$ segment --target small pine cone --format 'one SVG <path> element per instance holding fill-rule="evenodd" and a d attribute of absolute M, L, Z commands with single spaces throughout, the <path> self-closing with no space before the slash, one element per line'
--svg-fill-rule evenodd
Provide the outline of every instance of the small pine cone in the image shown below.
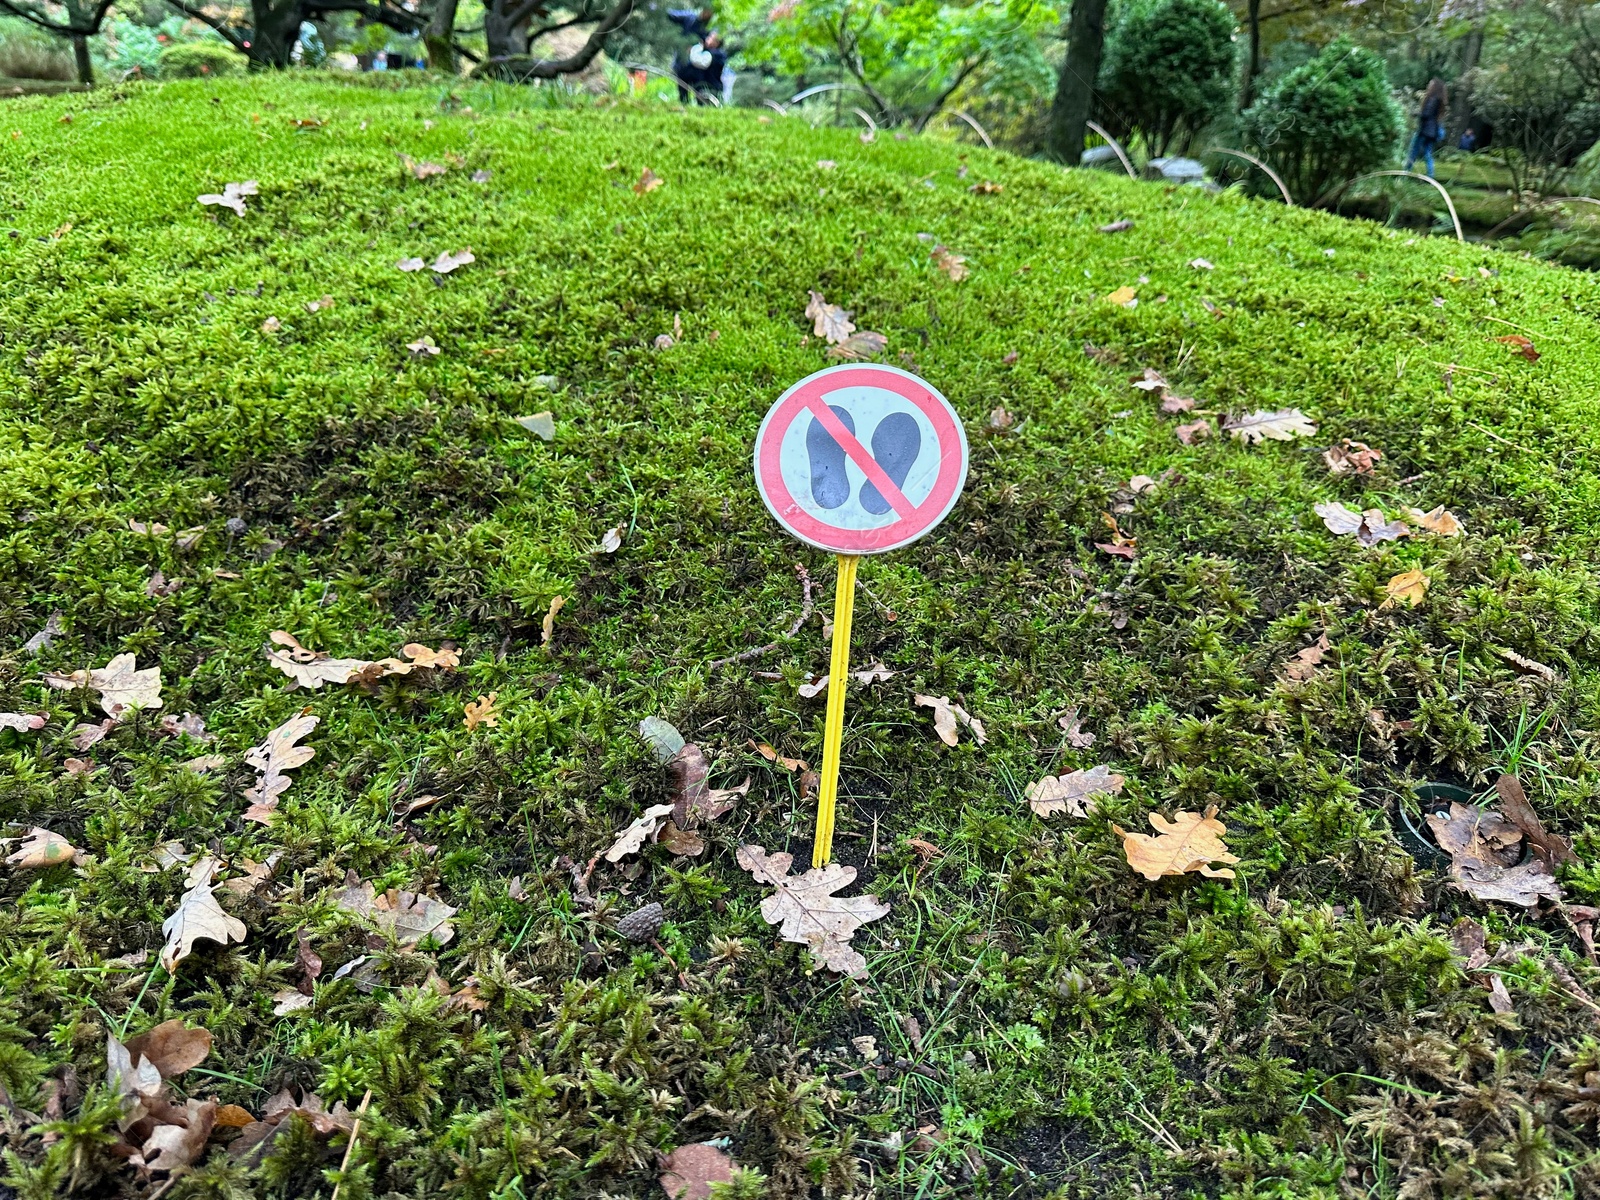
<path fill-rule="evenodd" d="M 664 924 L 665 914 L 663 906 L 658 902 L 653 902 L 640 908 L 619 920 L 616 929 L 631 942 L 644 942 L 654 938 Z"/>

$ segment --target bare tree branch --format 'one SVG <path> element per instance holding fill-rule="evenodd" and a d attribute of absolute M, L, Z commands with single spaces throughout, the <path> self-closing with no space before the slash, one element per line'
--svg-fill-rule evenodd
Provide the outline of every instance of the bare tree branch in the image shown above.
<path fill-rule="evenodd" d="M 213 17 L 200 8 L 189 4 L 182 0 L 168 0 L 169 4 L 185 14 L 206 24 L 241 52 L 252 58 L 248 41 L 230 27 L 220 18 Z M 7 0 L 0 0 L 4 4 Z"/>
<path fill-rule="evenodd" d="M 0 12 L 4 12 L 28 22 L 44 30 L 60 36 L 92 36 L 97 35 L 114 0 L 101 0 L 87 24 L 79 24 L 73 21 L 70 8 L 68 23 L 62 24 L 52 21 L 38 5 L 16 3 L 12 0 L 0 0 Z"/>
<path fill-rule="evenodd" d="M 518 79 L 552 79 L 582 71 L 599 55 L 609 34 L 617 29 L 632 15 L 636 0 L 619 0 L 600 20 L 582 47 L 566 58 L 534 60 L 523 56 L 499 56 L 485 60 L 478 70 L 488 67 L 510 67 Z"/>

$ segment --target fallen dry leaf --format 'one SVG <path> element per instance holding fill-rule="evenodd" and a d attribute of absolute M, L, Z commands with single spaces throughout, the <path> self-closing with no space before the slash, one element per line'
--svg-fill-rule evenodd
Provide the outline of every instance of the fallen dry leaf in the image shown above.
<path fill-rule="evenodd" d="M 986 180 L 980 183 L 972 185 L 968 188 L 969 192 L 981 195 L 989 195 L 998 194 L 1003 191 L 1003 185 L 992 181 Z"/>
<path fill-rule="evenodd" d="M 1010 428 L 1015 422 L 1014 416 L 1002 406 L 997 406 L 990 411 L 988 423 L 990 429 L 998 431 Z"/>
<path fill-rule="evenodd" d="M 1312 677 L 1331 646 L 1325 630 L 1315 643 L 1297 652 L 1286 665 L 1284 671 L 1285 677 L 1291 681 L 1302 682 Z"/>
<path fill-rule="evenodd" d="M 1215 868 L 1211 864 L 1220 862 L 1230 864 L 1241 861 L 1229 852 L 1223 839 L 1227 826 L 1214 818 L 1215 807 L 1208 807 L 1203 814 L 1179 810 L 1171 821 L 1156 813 L 1149 814 L 1148 820 L 1159 836 L 1129 833 L 1114 825 L 1113 830 L 1123 838 L 1125 858 L 1133 869 L 1153 881 L 1162 877 L 1195 872 L 1214 878 L 1233 878 L 1235 873 L 1227 867 Z"/>
<path fill-rule="evenodd" d="M 438 356 L 442 351 L 436 344 L 431 336 L 424 335 L 411 343 L 407 343 L 406 347 L 415 357 Z"/>
<path fill-rule="evenodd" d="M 130 1164 L 145 1171 L 160 1171 L 174 1173 L 193 1165 L 203 1153 L 214 1126 L 218 1103 L 215 1099 L 201 1100 L 189 1098 L 181 1108 L 170 1104 L 164 1105 L 162 1115 L 166 1119 L 154 1125 L 136 1152 L 127 1158 Z"/>
<path fill-rule="evenodd" d="M 1144 368 L 1141 375 L 1133 377 L 1130 381 L 1134 388 L 1150 392 L 1164 392 L 1170 386 L 1160 373 L 1151 368 Z"/>
<path fill-rule="evenodd" d="M 621 548 L 626 532 L 626 526 L 620 524 L 605 531 L 600 540 L 599 547 L 600 551 L 607 554 L 614 554 Z"/>
<path fill-rule="evenodd" d="M 22 648 L 24 652 L 31 655 L 51 646 L 58 637 L 64 633 L 63 613 L 57 609 L 48 617 L 45 625 L 25 642 Z"/>
<path fill-rule="evenodd" d="M 816 165 L 819 170 L 832 170 L 836 168 L 837 164 L 835 160 L 822 159 L 817 161 Z"/>
<path fill-rule="evenodd" d="M 1211 428 L 1207 420 L 1201 418 L 1191 423 L 1178 425 L 1174 430 L 1181 443 L 1189 445 L 1210 435 Z"/>
<path fill-rule="evenodd" d="M 1580 862 L 1568 838 L 1547 831 L 1533 809 L 1517 776 L 1503 773 L 1495 782 L 1504 815 L 1522 832 L 1533 854 L 1553 870 L 1563 862 Z"/>
<path fill-rule="evenodd" d="M 792 773 L 798 771 L 804 772 L 810 769 L 808 764 L 802 759 L 786 757 L 780 754 L 770 744 L 751 741 L 746 743 L 765 759 Z"/>
<path fill-rule="evenodd" d="M 282 794 L 295 782 L 285 773 L 309 761 L 316 754 L 313 748 L 295 744 L 315 730 L 320 718 L 303 710 L 269 733 L 266 739 L 246 752 L 245 763 L 258 771 L 257 783 L 243 793 L 250 805 L 243 815 L 244 819 L 270 825 Z"/>
<path fill-rule="evenodd" d="M 1557 672 L 1549 666 L 1524 656 L 1509 648 L 1497 647 L 1495 652 L 1522 671 L 1552 682 L 1557 679 Z"/>
<path fill-rule="evenodd" d="M 294 681 L 294 685 L 314 690 L 326 684 L 344 684 L 350 682 L 356 675 L 376 665 L 370 660 L 330 657 L 326 652 L 316 652 L 303 647 L 293 635 L 281 630 L 270 632 L 269 641 L 287 648 L 283 651 L 275 650 L 270 646 L 263 648 L 265 656 L 270 663 Z"/>
<path fill-rule="evenodd" d="M 272 334 L 276 334 L 282 330 L 282 324 L 279 318 L 275 316 L 270 316 L 262 322 L 260 328 L 263 333 Z"/>
<path fill-rule="evenodd" d="M 946 696 L 933 697 L 916 693 L 913 704 L 933 709 L 936 733 L 944 743 L 952 747 L 958 745 L 958 727 L 963 724 L 969 727 L 977 744 L 981 746 L 986 744 L 986 733 L 982 722 L 972 717 L 961 707 L 952 703 Z"/>
<path fill-rule="evenodd" d="M 852 678 L 864 686 L 869 686 L 877 682 L 882 682 L 894 677 L 899 673 L 888 668 L 881 661 L 875 661 L 866 667 L 850 673 Z"/>
<path fill-rule="evenodd" d="M 334 298 L 328 294 L 324 294 L 318 300 L 307 302 L 305 306 L 308 312 L 313 314 L 319 311 L 333 307 L 335 303 Z"/>
<path fill-rule="evenodd" d="M 30 714 L 11 712 L 0 712 L 0 728 L 8 728 L 21 732 L 30 732 L 43 728 L 47 721 L 46 714 Z"/>
<path fill-rule="evenodd" d="M 1382 452 L 1363 443 L 1346 438 L 1338 444 L 1330 447 L 1322 455 L 1330 474 L 1337 476 L 1348 474 L 1372 475 L 1376 463 L 1382 460 Z"/>
<path fill-rule="evenodd" d="M 1085 355 L 1101 365 L 1116 365 L 1122 361 L 1122 354 L 1116 350 L 1095 345 L 1089 342 L 1084 342 L 1082 348 Z"/>
<path fill-rule="evenodd" d="M 236 183 L 226 183 L 222 193 L 212 193 L 197 195 L 197 202 L 203 206 L 215 206 L 226 207 L 234 211 L 238 216 L 243 217 L 246 211 L 245 197 L 258 195 L 258 183 L 254 180 L 247 180 Z"/>
<path fill-rule="evenodd" d="M 1465 526 L 1456 516 L 1441 505 L 1427 512 L 1414 508 L 1408 508 L 1404 510 L 1406 520 L 1427 532 L 1440 536 L 1455 537 L 1465 532 Z"/>
<path fill-rule="evenodd" d="M 43 675 L 44 682 L 53 688 L 68 689 L 86 687 L 99 693 L 100 707 L 114 720 L 119 720 L 129 711 L 135 709 L 156 709 L 162 707 L 160 693 L 162 685 L 160 667 L 137 670 L 135 654 L 125 653 L 113 657 L 105 667 L 85 671 L 80 670 L 64 675 L 47 672 Z"/>
<path fill-rule="evenodd" d="M 1201 257 L 1189 260 L 1188 265 L 1191 269 L 1210 270 L 1214 269 L 1214 265 L 1208 260 Z"/>
<path fill-rule="evenodd" d="M 444 164 L 428 161 L 418 161 L 405 154 L 400 154 L 396 157 L 400 159 L 403 169 L 417 179 L 422 180 L 432 177 L 444 175 L 448 169 Z"/>
<path fill-rule="evenodd" d="M 608 862 L 617 863 L 625 857 L 640 852 L 646 843 L 653 843 L 673 811 L 674 804 L 660 804 L 648 808 L 637 818 L 622 830 L 603 856 Z"/>
<path fill-rule="evenodd" d="M 1124 285 L 1107 294 L 1104 298 L 1105 302 L 1121 307 L 1130 308 L 1137 306 L 1137 293 L 1135 288 Z"/>
<path fill-rule="evenodd" d="M 496 727 L 499 722 L 499 712 L 497 708 L 498 692 L 494 691 L 485 696 L 480 694 L 475 702 L 467 702 L 464 706 L 464 725 L 469 732 L 477 729 L 480 724 L 489 727 Z"/>
<path fill-rule="evenodd" d="M 1563 892 L 1545 864 L 1535 857 L 1513 867 L 1505 867 L 1475 859 L 1461 859 L 1453 864 L 1452 871 L 1454 885 L 1481 900 L 1502 902 L 1533 909 L 1542 897 L 1559 903 Z"/>
<path fill-rule="evenodd" d="M 826 692 L 831 676 L 824 675 L 808 683 L 799 685 L 797 689 L 798 696 L 803 699 L 813 699 Z"/>
<path fill-rule="evenodd" d="M 888 915 L 891 907 L 871 895 L 843 898 L 833 894 L 854 882 L 857 869 L 833 862 L 795 877 L 789 874 L 794 857 L 788 853 L 768 854 L 762 846 L 746 843 L 737 850 L 737 863 L 758 881 L 774 887 L 776 892 L 762 901 L 761 912 L 767 923 L 779 926 L 779 934 L 784 940 L 808 946 L 814 961 L 829 970 L 852 977 L 866 972 L 866 959 L 848 943 L 861 925 Z"/>
<path fill-rule="evenodd" d="M 1084 818 L 1094 811 L 1094 795 L 1118 795 L 1125 781 L 1124 775 L 1112 773 L 1108 767 L 1102 764 L 1086 770 L 1078 770 L 1055 777 L 1047 776 L 1029 786 L 1024 796 L 1036 816 L 1045 817 L 1064 812 L 1073 817 Z"/>
<path fill-rule="evenodd" d="M 41 827 L 34 827 L 21 837 L 0 839 L 0 843 L 21 842 L 20 847 L 6 858 L 7 864 L 20 869 L 42 869 L 70 863 L 76 860 L 80 852 L 61 836 Z"/>
<path fill-rule="evenodd" d="M 247 934 L 246 926 L 222 908 L 211 889 L 211 881 L 218 866 L 213 858 L 205 857 L 190 870 L 189 890 L 185 892 L 178 906 L 164 921 L 161 928 L 166 937 L 160 961 L 169 974 L 176 965 L 192 953 L 194 941 L 209 940 L 226 945 L 231 942 L 242 942 Z"/>
<path fill-rule="evenodd" d="M 733 1178 L 734 1163 L 726 1153 L 712 1143 L 694 1143 L 679 1147 L 661 1158 L 659 1181 L 669 1200 L 708 1200 L 713 1184 L 730 1182 Z"/>
<path fill-rule="evenodd" d="M 548 442 L 553 440 L 555 432 L 553 414 L 549 410 L 527 416 L 515 418 L 517 423 L 541 439 Z"/>
<path fill-rule="evenodd" d="M 946 853 L 935 844 L 925 839 L 919 838 L 907 838 L 906 843 L 918 856 L 921 862 L 925 864 L 937 857 L 941 857 Z"/>
<path fill-rule="evenodd" d="M 260 1120 L 248 1123 L 242 1128 L 239 1137 L 228 1146 L 229 1156 L 252 1166 L 272 1150 L 279 1135 L 297 1125 L 290 1117 L 298 1117 L 314 1139 L 324 1141 L 339 1133 L 351 1135 L 356 1117 L 339 1101 L 329 1112 L 320 1096 L 304 1093 L 299 1104 L 295 1103 L 292 1092 L 286 1089 L 266 1101 Z"/>
<path fill-rule="evenodd" d="M 828 358 L 852 361 L 859 361 L 873 358 L 884 353 L 887 345 L 887 338 L 883 334 L 865 330 L 859 330 L 837 344 L 830 346 L 827 352 Z"/>
<path fill-rule="evenodd" d="M 1133 220 L 1121 219 L 1098 227 L 1098 231 L 1102 233 L 1112 234 L 1126 231 L 1133 228 L 1134 224 Z"/>
<path fill-rule="evenodd" d="M 664 184 L 664 180 L 657 176 L 652 169 L 647 167 L 642 170 L 640 178 L 631 188 L 637 194 L 644 195 L 650 193 Z"/>
<path fill-rule="evenodd" d="M 1163 413 L 1174 414 L 1191 411 L 1195 406 L 1195 400 L 1190 397 L 1181 396 L 1171 392 L 1167 392 L 1162 396 L 1160 408 Z"/>
<path fill-rule="evenodd" d="M 1410 607 L 1416 607 L 1422 602 L 1430 585 L 1430 580 L 1426 573 L 1418 568 L 1393 576 L 1385 586 L 1386 599 L 1380 604 L 1380 609 L 1386 609 L 1394 606 L 1403 601 Z"/>
<path fill-rule="evenodd" d="M 395 265 L 398 269 L 405 272 L 415 272 L 424 269 L 426 265 L 425 261 L 419 257 L 408 257 L 398 261 Z"/>
<path fill-rule="evenodd" d="M 541 624 L 541 646 L 547 649 L 550 647 L 553 637 L 555 620 L 565 603 L 565 597 L 557 594 L 552 599 Z"/>
<path fill-rule="evenodd" d="M 289 988 L 276 991 L 270 998 L 274 1001 L 273 1013 L 280 1017 L 294 1012 L 308 1010 L 314 1003 L 313 996 L 305 994 L 294 988 Z"/>
<path fill-rule="evenodd" d="M 392 934 L 401 946 L 412 946 L 431 936 L 440 945 L 447 944 L 454 937 L 454 929 L 447 921 L 459 910 L 433 897 L 393 888 L 377 895 L 371 881 L 362 881 L 351 871 L 347 876 L 346 885 L 333 899 L 339 907 L 371 920 L 380 930 Z"/>
<path fill-rule="evenodd" d="M 1314 511 L 1321 517 L 1329 531 L 1341 536 L 1353 534 L 1362 545 L 1369 547 L 1383 541 L 1398 539 L 1410 535 L 1410 527 L 1403 521 L 1388 521 L 1381 510 L 1373 509 L 1357 512 L 1337 501 L 1314 506 Z"/>
<path fill-rule="evenodd" d="M 808 303 L 804 315 L 813 321 L 813 332 L 815 336 L 823 338 L 831 345 L 844 344 L 857 327 L 850 321 L 853 314 L 837 305 L 827 303 L 822 293 L 810 290 Z"/>
<path fill-rule="evenodd" d="M 1078 707 L 1072 706 L 1058 720 L 1058 726 L 1063 730 L 1065 743 L 1074 749 L 1088 749 L 1094 744 L 1095 735 L 1082 730 Z"/>
<path fill-rule="evenodd" d="M 441 252 L 430 267 L 434 272 L 441 275 L 448 274 L 462 266 L 470 264 L 476 261 L 471 249 L 467 248 L 453 253 Z"/>
<path fill-rule="evenodd" d="M 1534 362 L 1538 360 L 1540 355 L 1531 339 L 1525 336 L 1517 334 L 1496 337 L 1494 340 L 1511 347 L 1529 362 Z"/>
<path fill-rule="evenodd" d="M 1522 857 L 1523 833 L 1515 824 L 1501 814 L 1453 801 L 1447 814 L 1429 813 L 1426 819 L 1438 845 L 1455 858 L 1470 858 L 1500 866 L 1514 866 Z"/>
<path fill-rule="evenodd" d="M 1261 410 L 1236 418 L 1228 418 L 1221 428 L 1235 438 L 1251 444 L 1259 444 L 1265 440 L 1289 441 L 1297 437 L 1314 435 L 1316 427 L 1299 408 L 1288 408 L 1271 412 Z"/>
<path fill-rule="evenodd" d="M 968 277 L 970 273 L 966 258 L 953 253 L 945 245 L 937 244 L 930 253 L 930 258 L 936 268 L 944 273 L 954 282 L 958 282 Z"/>
<path fill-rule="evenodd" d="M 186 1027 L 181 1020 L 171 1019 L 125 1042 L 125 1049 L 131 1062 L 136 1063 L 142 1058 L 155 1068 L 163 1079 L 170 1079 L 200 1064 L 209 1054 L 213 1044 L 213 1036 L 207 1029 Z"/>

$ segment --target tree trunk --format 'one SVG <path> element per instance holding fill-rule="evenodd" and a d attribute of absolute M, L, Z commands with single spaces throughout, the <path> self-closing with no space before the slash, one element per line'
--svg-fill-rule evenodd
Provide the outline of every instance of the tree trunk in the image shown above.
<path fill-rule="evenodd" d="M 1078 165 L 1081 159 L 1087 121 L 1090 117 L 1103 48 L 1107 0 L 1073 0 L 1067 35 L 1068 45 L 1051 111 L 1048 148 L 1049 156 L 1072 167 Z"/>
<path fill-rule="evenodd" d="M 79 34 L 72 36 L 73 46 L 79 82 L 87 86 L 92 86 L 94 82 L 93 70 L 87 36 Z"/>
<path fill-rule="evenodd" d="M 424 31 L 424 40 L 430 69 L 454 76 L 459 72 L 459 66 L 453 43 L 458 0 L 437 0 L 433 13 Z"/>
<path fill-rule="evenodd" d="M 525 57 L 529 51 L 528 29 L 526 17 L 514 25 L 507 20 L 524 7 L 522 0 L 488 0 L 485 6 L 484 27 L 488 60 L 492 62 L 501 59 Z"/>
<path fill-rule="evenodd" d="M 1469 94 L 1462 83 L 1468 73 L 1474 70 L 1478 63 L 1484 39 L 1484 31 L 1481 25 L 1469 31 L 1463 40 L 1460 72 L 1451 96 L 1447 122 L 1451 144 L 1456 143 L 1473 120 Z"/>
<path fill-rule="evenodd" d="M 1247 10 L 1249 33 L 1249 56 L 1246 75 L 1241 93 L 1239 108 L 1241 112 L 1251 105 L 1255 98 L 1255 83 L 1261 68 L 1260 43 L 1261 39 L 1260 20 L 1261 0 L 1248 0 Z"/>
<path fill-rule="evenodd" d="M 287 68 L 291 62 L 291 54 L 298 37 L 304 14 L 300 0 L 277 0 L 252 0 L 254 27 L 249 36 L 249 55 L 254 63 L 277 68 Z"/>

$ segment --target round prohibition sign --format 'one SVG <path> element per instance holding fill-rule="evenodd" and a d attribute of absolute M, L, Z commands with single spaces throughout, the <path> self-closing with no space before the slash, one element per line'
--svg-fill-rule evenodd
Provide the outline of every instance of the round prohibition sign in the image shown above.
<path fill-rule="evenodd" d="M 878 554 L 903 547 L 932 530 L 947 516 L 963 488 L 968 468 L 968 445 L 961 422 L 947 399 L 927 382 L 895 366 L 839 365 L 812 374 L 789 387 L 770 408 L 756 437 L 754 463 L 757 485 L 766 507 L 787 531 L 804 543 L 842 555 Z"/>

